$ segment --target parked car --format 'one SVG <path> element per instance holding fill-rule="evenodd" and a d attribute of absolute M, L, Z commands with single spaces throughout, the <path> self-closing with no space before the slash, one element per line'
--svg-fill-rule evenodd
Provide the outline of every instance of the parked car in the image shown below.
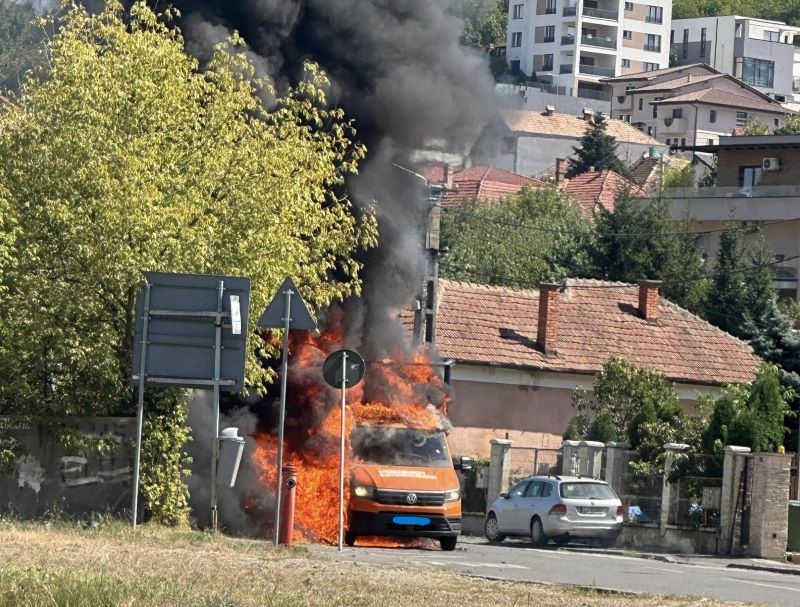
<path fill-rule="evenodd" d="M 549 476 L 535 476 L 521 480 L 507 493 L 502 493 L 491 505 L 485 521 L 485 537 L 493 542 L 501 542 L 508 536 L 529 536 L 535 545 L 546 545 L 550 539 L 560 546 L 574 540 L 591 540 L 607 547 L 613 546 L 622 528 L 624 511 L 620 500 L 608 483 L 590 478 Z"/>

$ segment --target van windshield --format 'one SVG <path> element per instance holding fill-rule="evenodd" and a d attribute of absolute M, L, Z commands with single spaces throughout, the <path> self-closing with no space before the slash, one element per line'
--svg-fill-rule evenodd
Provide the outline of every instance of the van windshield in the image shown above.
<path fill-rule="evenodd" d="M 607 499 L 617 499 L 616 495 L 609 485 L 603 483 L 581 482 L 565 482 L 560 485 L 561 497 L 565 498 L 588 499 L 602 500 Z"/>
<path fill-rule="evenodd" d="M 406 428 L 371 426 L 358 426 L 352 431 L 351 444 L 355 458 L 366 463 L 382 465 L 448 468 L 453 466 L 442 431 L 428 431 Z"/>

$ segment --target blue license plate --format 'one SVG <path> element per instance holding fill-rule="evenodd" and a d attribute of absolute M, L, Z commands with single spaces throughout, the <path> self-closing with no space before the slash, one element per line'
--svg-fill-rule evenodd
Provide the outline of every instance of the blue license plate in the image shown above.
<path fill-rule="evenodd" d="M 396 516 L 392 519 L 394 523 L 400 525 L 414 525 L 425 526 L 430 524 L 430 519 L 425 517 L 407 516 Z"/>

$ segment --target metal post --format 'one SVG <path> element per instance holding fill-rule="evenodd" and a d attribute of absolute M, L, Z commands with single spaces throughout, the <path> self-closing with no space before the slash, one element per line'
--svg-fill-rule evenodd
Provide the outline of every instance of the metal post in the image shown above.
<path fill-rule="evenodd" d="M 212 529 L 216 534 L 218 527 L 217 478 L 217 466 L 219 454 L 219 417 L 220 397 L 221 345 L 222 318 L 224 290 L 224 281 L 218 281 L 217 313 L 215 324 L 214 380 L 213 390 L 212 415 L 214 432 L 212 443 L 211 486 L 211 519 Z"/>
<path fill-rule="evenodd" d="M 339 522 L 338 547 L 339 551 L 343 551 L 344 521 L 344 509 L 345 503 L 344 496 L 345 474 L 345 444 L 346 422 L 346 395 L 347 373 L 347 352 L 344 351 L 342 358 L 341 408 L 341 424 L 340 447 L 339 496 Z"/>
<path fill-rule="evenodd" d="M 282 349 L 281 382 L 278 447 L 276 469 L 276 488 L 274 518 L 274 545 L 277 546 L 279 542 L 280 516 L 281 501 L 284 436 L 288 363 L 289 336 L 292 290 L 284 290 L 285 300 L 285 306 Z"/>
<path fill-rule="evenodd" d="M 147 281 L 145 284 L 145 294 L 143 310 L 143 327 L 140 358 L 140 364 L 138 384 L 137 427 L 137 434 L 135 456 L 133 486 L 132 509 L 132 519 L 133 529 L 135 530 L 137 526 L 138 508 L 138 497 L 142 438 L 144 395 L 146 376 L 146 358 L 149 324 L 150 296 L 150 285 Z"/>

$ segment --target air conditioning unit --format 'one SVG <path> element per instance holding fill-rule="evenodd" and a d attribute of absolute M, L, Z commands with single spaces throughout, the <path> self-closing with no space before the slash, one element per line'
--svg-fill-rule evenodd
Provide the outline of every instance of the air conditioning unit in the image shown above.
<path fill-rule="evenodd" d="M 780 159 L 778 158 L 773 157 L 769 158 L 762 158 L 762 171 L 776 171 L 781 168 Z"/>

